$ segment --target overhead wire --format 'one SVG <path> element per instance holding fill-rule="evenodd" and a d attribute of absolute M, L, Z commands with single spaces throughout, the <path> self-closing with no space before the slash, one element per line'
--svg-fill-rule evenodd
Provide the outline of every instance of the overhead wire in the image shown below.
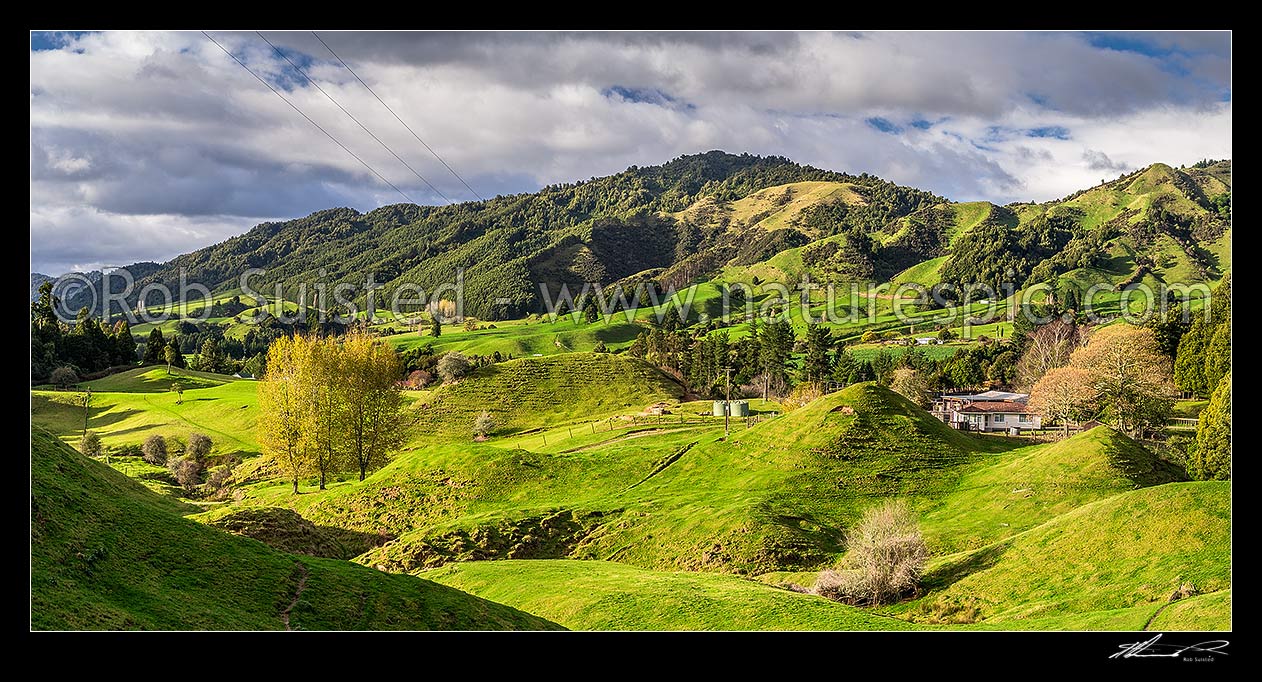
<path fill-rule="evenodd" d="M 376 177 L 403 197 L 410 203 L 417 203 L 409 196 L 370 165 L 315 121 L 264 79 L 251 69 L 242 61 L 228 50 L 205 31 L 200 31 L 203 35 L 261 83 L 342 149 L 366 168 Z"/>
<path fill-rule="evenodd" d="M 312 30 L 312 34 L 348 72 L 352 74 L 374 98 L 393 115 L 395 119 L 407 129 L 409 133 L 445 167 L 466 189 L 480 200 L 485 200 L 458 172 L 431 147 L 354 71 L 328 44 L 325 40 Z"/>
<path fill-rule="evenodd" d="M 427 186 L 449 204 L 453 202 L 427 179 L 417 171 L 332 96 L 326 91 L 301 67 L 260 32 L 255 30 L 255 33 L 292 67 L 372 138 Z"/>

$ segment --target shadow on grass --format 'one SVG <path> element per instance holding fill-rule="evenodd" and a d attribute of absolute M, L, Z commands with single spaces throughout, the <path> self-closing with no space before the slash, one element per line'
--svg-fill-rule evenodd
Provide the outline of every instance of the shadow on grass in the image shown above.
<path fill-rule="evenodd" d="M 972 552 L 964 556 L 937 567 L 926 573 L 923 580 L 922 587 L 931 591 L 944 589 L 974 573 L 985 570 L 996 565 L 1008 548 L 1010 542 L 1004 541 Z"/>

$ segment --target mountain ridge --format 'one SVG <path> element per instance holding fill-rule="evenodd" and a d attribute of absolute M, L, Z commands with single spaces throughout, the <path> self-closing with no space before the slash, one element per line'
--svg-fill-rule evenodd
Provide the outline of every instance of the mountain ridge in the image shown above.
<path fill-rule="evenodd" d="M 463 270 L 467 314 L 484 319 L 507 319 L 544 310 L 536 286 L 653 282 L 662 287 L 679 287 L 737 266 L 757 265 L 791 249 L 802 250 L 803 268 L 828 280 L 887 279 L 932 259 L 949 257 L 928 279 L 988 281 L 1005 268 L 1038 281 L 1102 265 L 1106 257 L 1128 257 L 1137 280 L 1163 267 L 1157 256 L 1203 279 L 1216 279 L 1225 268 L 1212 245 L 1230 228 L 1230 160 L 1182 169 L 1157 163 L 1047 203 L 956 202 L 867 174 L 853 175 L 794 163 L 787 158 L 712 151 L 589 180 L 549 185 L 541 190 L 446 206 L 388 205 L 364 213 L 345 207 L 324 209 L 294 220 L 262 223 L 246 233 L 158 264 L 130 265 L 137 289 L 154 282 L 178 289 L 180 269 L 218 293 L 238 291 L 240 274 L 253 267 L 267 270 L 252 282 L 253 289 L 270 295 L 278 284 L 287 299 L 296 299 L 300 283 L 331 282 L 362 282 L 369 272 L 382 287 L 379 302 L 407 283 L 432 291 Z M 66 296 L 67 309 L 91 305 L 93 291 L 86 289 Z M 1161 242 L 1153 254 L 1144 250 L 1154 239 Z M 363 302 L 362 286 L 352 295 Z"/>

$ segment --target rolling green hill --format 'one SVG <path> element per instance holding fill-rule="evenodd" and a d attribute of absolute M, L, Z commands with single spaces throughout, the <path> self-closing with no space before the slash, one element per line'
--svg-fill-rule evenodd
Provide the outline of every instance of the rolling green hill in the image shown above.
<path fill-rule="evenodd" d="M 1059 442 L 1023 448 L 1003 454 L 963 477 L 956 490 L 940 498 L 922 519 L 930 543 L 936 550 L 946 553 L 977 548 L 1007 536 L 1027 530 L 1088 503 L 1141 487 L 1186 480 L 1185 473 L 1109 427 L 1101 426 Z"/>
<path fill-rule="evenodd" d="M 259 483 L 246 490 L 242 503 L 292 507 L 315 523 L 367 532 L 388 532 L 397 539 L 357 559 L 371 565 L 401 571 L 428 569 L 453 560 L 515 558 L 576 558 L 614 560 L 648 568 L 703 570 L 757 574 L 779 570 L 804 570 L 825 566 L 843 550 L 841 531 L 879 498 L 896 494 L 925 505 L 952 490 L 961 476 L 990 455 L 1018 445 L 999 439 L 979 439 L 951 429 L 888 389 L 862 383 L 750 428 L 738 422 L 729 442 L 723 439 L 721 420 L 672 414 L 661 423 L 582 423 L 475 444 L 463 433 L 454 443 L 441 439 L 411 449 L 360 485 L 338 482 L 322 493 L 293 496 L 278 482 Z M 478 388 L 476 404 L 485 404 L 495 383 Z"/>
<path fill-rule="evenodd" d="M 650 364 L 636 359 L 608 354 L 576 353 L 544 358 L 527 358 L 494 364 L 477 370 L 471 378 L 438 388 L 425 400 L 422 417 L 431 432 L 447 436 L 467 437 L 477 415 L 488 410 L 497 421 L 494 435 L 503 435 L 529 428 L 573 422 L 589 422 L 617 412 L 639 411 L 659 401 L 677 401 L 684 393 L 679 385 Z"/>
<path fill-rule="evenodd" d="M 1077 616 L 1086 613 L 1164 604 L 1170 595 L 1186 585 L 1206 594 L 1230 588 L 1231 507 L 1230 486 L 1227 482 L 1167 483 L 1123 493 L 1083 505 L 1013 538 L 972 551 L 947 557 L 930 566 L 925 585 L 941 591 L 926 600 L 970 605 L 991 621 L 1020 629 L 1022 619 Z M 1166 626 L 1173 626 L 1182 611 L 1192 622 L 1230 628 L 1230 611 L 1215 609 L 1213 614 L 1197 613 L 1223 603 L 1218 599 L 1196 608 L 1187 604 L 1166 615 Z"/>
<path fill-rule="evenodd" d="M 574 630 L 904 630 L 916 627 L 904 621 L 886 617 L 810 595 L 800 594 L 731 576 L 696 573 L 651 571 L 613 562 L 559 561 L 501 561 L 452 564 L 423 574 L 426 578 L 541 615 Z"/>
<path fill-rule="evenodd" d="M 879 385 L 858 384 L 751 427 L 737 421 L 731 439 L 724 439 L 721 422 L 686 411 L 669 381 L 613 356 L 570 354 L 511 362 L 421 398 L 441 407 L 427 419 L 453 426 L 420 432 L 396 459 L 361 483 L 344 476 L 318 492 L 309 481 L 298 496 L 260 469 L 237 488 L 237 500 L 193 517 L 303 553 L 356 557 L 355 562 L 397 573 L 418 573 L 576 628 L 894 628 L 906 623 L 741 579 L 739 575 L 810 585 L 813 573 L 845 555 L 844 532 L 867 507 L 891 496 L 909 500 L 918 512 L 934 558 L 923 598 L 886 609 L 883 615 L 954 627 L 1033 629 L 1137 629 L 1157 617 L 1169 627 L 1224 627 L 1230 560 L 1227 486 L 1177 483 L 1184 474 L 1104 426 L 1059 443 L 1030 446 L 1014 439 L 961 434 Z M 253 384 L 235 381 L 187 391 L 183 407 L 133 381 L 138 393 L 98 393 L 105 406 L 93 425 L 111 443 L 134 443 L 150 432 L 179 432 L 191 413 L 228 427 L 234 399 L 251 406 Z M 461 418 L 488 401 L 515 407 L 503 413 L 509 426 L 486 442 L 472 443 Z M 32 416 L 73 442 L 81 425 L 81 407 L 42 405 Z M 1207 593 L 1163 606 L 1176 577 Z M 169 497 L 147 495 L 144 499 L 178 513 L 199 510 Z M 670 414 L 631 420 L 629 415 L 660 398 Z M 116 455 L 112 466 L 136 474 L 146 466 Z M 37 401 L 52 401 L 72 393 L 33 392 Z M 107 421 L 123 405 L 130 412 L 123 420 Z M 551 405 L 547 398 L 567 395 L 567 406 Z M 93 614 L 102 624 L 126 623 Z"/>
<path fill-rule="evenodd" d="M 139 443 L 152 434 L 185 438 L 192 432 L 204 432 L 214 440 L 217 453 L 258 453 L 258 447 L 254 432 L 257 415 L 257 384 L 253 381 L 234 380 L 225 376 L 174 370 L 169 378 L 164 367 L 131 370 L 90 383 L 94 388 L 87 427 L 100 435 L 104 444 L 113 447 Z M 84 425 L 83 393 L 75 391 L 36 390 L 31 392 L 32 421 L 69 441 L 77 442 Z M 176 380 L 191 388 L 184 393 L 182 403 L 178 404 L 179 397 L 169 390 L 170 383 Z"/>
<path fill-rule="evenodd" d="M 172 499 L 157 496 L 107 466 L 84 458 L 41 430 L 32 432 L 31 563 L 31 625 L 35 629 L 553 629 L 551 622 L 412 576 L 389 575 L 346 562 L 284 554 L 253 540 L 231 535 L 182 518 L 183 507 Z"/>

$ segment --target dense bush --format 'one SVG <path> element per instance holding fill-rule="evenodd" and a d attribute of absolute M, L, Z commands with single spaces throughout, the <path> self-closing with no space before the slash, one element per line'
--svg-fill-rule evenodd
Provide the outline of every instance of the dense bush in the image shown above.
<path fill-rule="evenodd" d="M 867 511 L 857 526 L 846 535 L 848 547 L 846 558 L 849 570 L 827 570 L 820 574 L 815 587 L 816 593 L 831 599 L 857 604 L 872 605 L 887 604 L 917 590 L 928 556 L 928 550 L 909 506 L 901 500 L 889 500 Z"/>
<path fill-rule="evenodd" d="M 189 436 L 184 452 L 185 456 L 190 457 L 199 461 L 203 460 L 210 454 L 213 444 L 210 438 L 204 434 L 200 433 L 194 433 Z"/>
<path fill-rule="evenodd" d="M 101 455 L 103 451 L 102 443 L 98 434 L 93 431 L 87 431 L 81 439 L 79 448 L 81 453 L 89 457 L 97 457 Z"/>
<path fill-rule="evenodd" d="M 155 434 L 147 437 L 141 447 L 144 461 L 157 466 L 166 466 L 168 457 L 167 440 L 159 435 Z"/>
<path fill-rule="evenodd" d="M 201 481 L 201 476 L 203 469 L 203 464 L 195 458 L 183 455 L 170 460 L 167 465 L 171 474 L 179 484 L 188 492 L 194 492 Z"/>
<path fill-rule="evenodd" d="M 79 376 L 71 367 L 60 367 L 52 371 L 50 378 L 50 383 L 60 388 L 67 388 L 79 383 Z"/>
<path fill-rule="evenodd" d="M 444 383 L 452 383 L 464 377 L 472 370 L 473 366 L 465 355 L 457 351 L 451 351 L 442 355 L 437 364 L 437 370 L 439 375 Z"/>

